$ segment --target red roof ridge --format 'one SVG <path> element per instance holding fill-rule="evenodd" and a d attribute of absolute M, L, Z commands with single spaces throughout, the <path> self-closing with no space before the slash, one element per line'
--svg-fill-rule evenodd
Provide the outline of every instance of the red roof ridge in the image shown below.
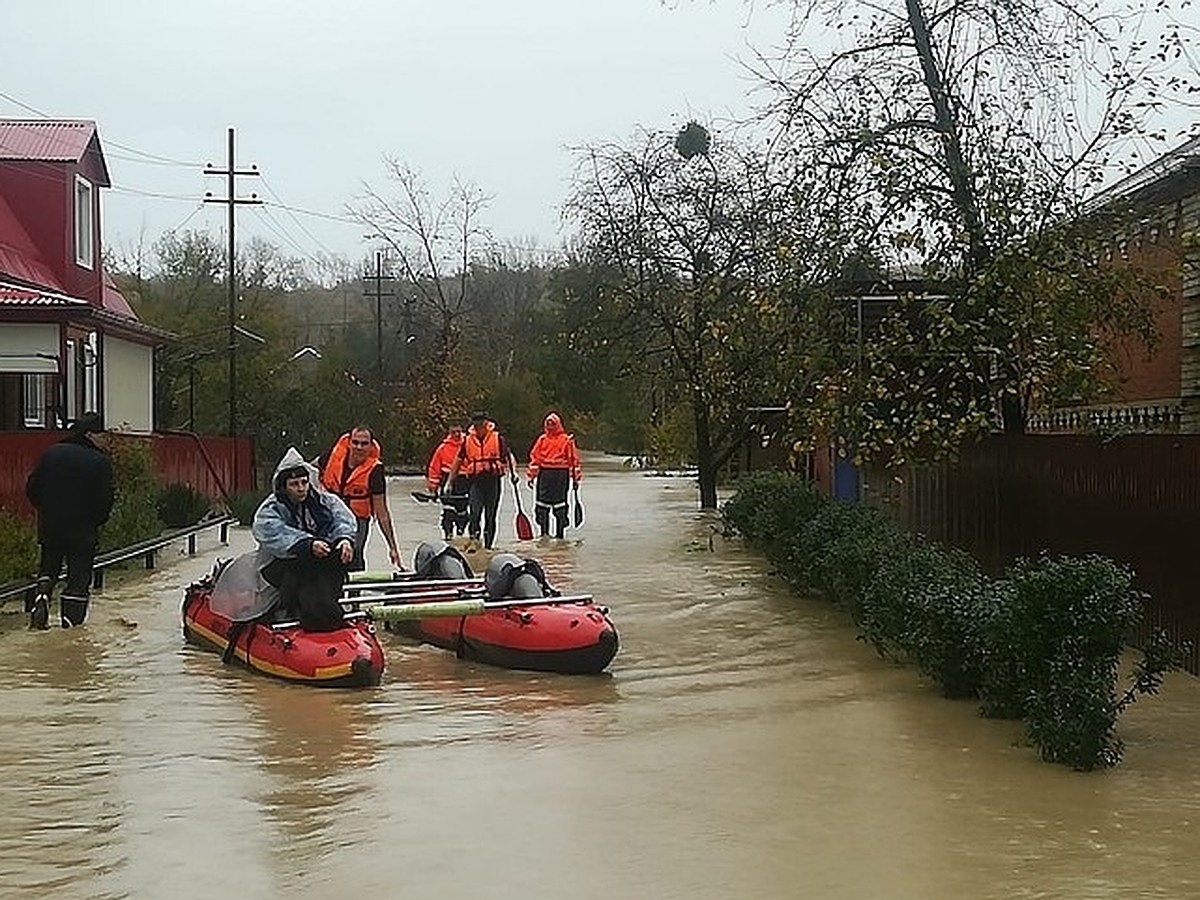
<path fill-rule="evenodd" d="M 16 119 L 0 118 L 0 161 L 78 162 L 93 148 L 103 175 L 102 186 L 108 186 L 110 181 L 99 141 L 98 127 L 94 119 Z"/>

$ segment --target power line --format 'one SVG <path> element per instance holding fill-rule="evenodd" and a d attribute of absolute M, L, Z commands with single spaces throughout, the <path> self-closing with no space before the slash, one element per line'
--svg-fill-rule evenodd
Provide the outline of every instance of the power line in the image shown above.
<path fill-rule="evenodd" d="M 150 191 L 136 188 L 111 186 L 107 189 L 114 193 L 125 194 L 156 199 L 161 199 L 192 202 L 196 200 L 194 195 L 186 195 L 172 194 L 154 191 Z"/>
<path fill-rule="evenodd" d="M 105 137 L 103 142 L 145 158 L 146 162 L 153 161 L 153 164 L 178 166 L 188 168 L 199 168 L 201 163 L 180 160 L 158 154 L 147 152 Z M 0 91 L 0 97 L 5 99 L 19 107 L 44 119 L 56 121 L 69 121 L 70 119 L 53 116 L 20 100 L 4 91 Z M 126 158 L 116 154 L 116 158 Z"/>
<path fill-rule="evenodd" d="M 300 229 L 307 236 L 330 257 L 336 255 L 308 229 L 288 206 L 283 201 L 281 197 L 277 194 L 269 183 L 263 178 L 262 182 L 267 191 L 279 202 L 281 208 L 288 212 L 290 217 Z"/>

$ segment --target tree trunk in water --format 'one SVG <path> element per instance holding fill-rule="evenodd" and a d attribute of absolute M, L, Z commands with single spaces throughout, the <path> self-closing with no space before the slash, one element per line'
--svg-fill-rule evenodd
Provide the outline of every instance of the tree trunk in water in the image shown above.
<path fill-rule="evenodd" d="M 711 441 L 707 411 L 699 399 L 693 399 L 698 476 L 700 489 L 700 509 L 717 509 L 716 472 L 716 465 Z"/>

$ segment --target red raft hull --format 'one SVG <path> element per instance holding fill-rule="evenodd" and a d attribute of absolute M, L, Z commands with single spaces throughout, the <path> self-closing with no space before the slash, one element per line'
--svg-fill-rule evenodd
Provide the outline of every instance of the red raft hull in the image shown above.
<path fill-rule="evenodd" d="M 608 666 L 620 647 L 617 631 L 604 608 L 581 602 L 556 604 L 548 603 L 490 609 L 479 615 L 427 618 L 393 624 L 394 628 L 412 638 L 455 652 L 459 657 L 504 668 L 572 674 L 598 674 Z M 413 593 L 413 602 L 421 600 L 420 593 Z"/>
<path fill-rule="evenodd" d="M 384 653 L 371 624 L 364 616 L 349 619 L 345 627 L 329 632 L 308 632 L 296 625 L 280 627 L 259 623 L 248 624 L 235 636 L 233 658 L 250 669 L 288 681 L 329 687 L 364 687 L 379 684 L 385 665 Z M 183 634 L 189 643 L 223 653 L 227 651 L 232 621 L 210 609 L 210 592 L 203 586 L 194 585 L 188 589 L 183 605 Z"/>

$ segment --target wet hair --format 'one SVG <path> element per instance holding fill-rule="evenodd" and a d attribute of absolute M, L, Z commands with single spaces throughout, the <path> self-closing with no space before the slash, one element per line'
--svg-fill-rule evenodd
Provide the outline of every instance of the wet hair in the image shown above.
<path fill-rule="evenodd" d="M 372 428 L 365 424 L 356 424 L 351 427 L 346 434 L 351 435 L 355 432 L 360 431 L 365 431 L 373 441 L 374 439 L 374 433 Z"/>
<path fill-rule="evenodd" d="M 284 469 L 279 472 L 276 479 L 276 490 L 283 490 L 289 480 L 302 477 L 307 480 L 310 480 L 310 472 L 305 466 L 300 465 Z"/>
<path fill-rule="evenodd" d="M 103 432 L 105 430 L 102 419 L 99 413 L 95 412 L 91 412 L 84 415 L 69 425 L 68 431 L 74 434 L 83 434 Z"/>

